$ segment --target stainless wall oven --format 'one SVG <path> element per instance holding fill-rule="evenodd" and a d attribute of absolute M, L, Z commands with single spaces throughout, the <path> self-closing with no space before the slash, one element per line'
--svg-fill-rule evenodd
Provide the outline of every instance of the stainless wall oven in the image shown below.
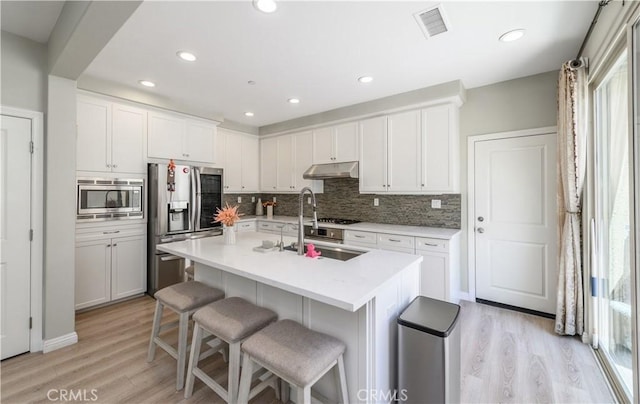
<path fill-rule="evenodd" d="M 82 177 L 77 179 L 77 221 L 96 220 L 141 219 L 144 215 L 143 209 L 144 203 L 144 179 L 87 178 L 89 177 Z"/>

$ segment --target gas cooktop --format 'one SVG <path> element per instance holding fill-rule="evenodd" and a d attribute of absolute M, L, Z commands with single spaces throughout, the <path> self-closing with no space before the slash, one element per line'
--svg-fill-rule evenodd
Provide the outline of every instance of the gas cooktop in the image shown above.
<path fill-rule="evenodd" d="M 320 218 L 319 217 L 318 222 L 323 223 L 327 223 L 345 225 L 346 225 L 358 223 L 361 221 L 349 219 L 331 218 Z"/>

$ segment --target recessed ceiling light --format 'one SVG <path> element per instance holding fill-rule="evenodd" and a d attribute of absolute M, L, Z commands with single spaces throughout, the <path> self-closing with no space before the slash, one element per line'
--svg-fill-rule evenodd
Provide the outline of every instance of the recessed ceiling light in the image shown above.
<path fill-rule="evenodd" d="M 523 37 L 526 30 L 522 29 L 515 29 L 510 31 L 506 32 L 499 37 L 499 40 L 503 42 L 508 42 L 515 41 Z"/>
<path fill-rule="evenodd" d="M 243 114 L 248 117 L 252 117 L 255 115 L 253 114 L 255 113 L 251 112 L 248 111 Z"/>
<path fill-rule="evenodd" d="M 139 83 L 144 86 L 149 87 L 155 87 L 156 84 L 154 82 L 146 80 L 140 80 Z"/>
<path fill-rule="evenodd" d="M 276 11 L 277 7 L 275 0 L 254 0 L 253 3 L 254 7 L 260 11 L 261 11 L 265 13 L 271 13 L 275 11 Z"/>
<path fill-rule="evenodd" d="M 362 76 L 358 78 L 358 81 L 361 83 L 370 83 L 373 79 L 373 77 L 369 76 Z"/>
<path fill-rule="evenodd" d="M 300 100 L 297 98 L 292 98 L 288 99 L 288 102 L 292 104 L 296 104 L 300 103 Z"/>
<path fill-rule="evenodd" d="M 183 60 L 186 61 L 192 62 L 196 60 L 197 59 L 195 55 L 193 53 L 186 51 L 178 51 L 177 54 L 178 57 Z"/>

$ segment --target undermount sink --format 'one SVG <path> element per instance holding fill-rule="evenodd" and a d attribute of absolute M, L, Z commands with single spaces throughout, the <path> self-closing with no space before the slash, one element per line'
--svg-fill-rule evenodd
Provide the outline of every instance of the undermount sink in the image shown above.
<path fill-rule="evenodd" d="M 346 261 L 365 253 L 364 251 L 359 251 L 348 249 L 342 247 L 336 246 L 337 247 L 329 246 L 320 246 L 316 245 L 314 250 L 321 252 L 320 258 L 324 258 L 335 259 L 343 261 Z M 285 250 L 290 251 L 297 252 L 297 247 L 292 245 L 284 247 Z"/>

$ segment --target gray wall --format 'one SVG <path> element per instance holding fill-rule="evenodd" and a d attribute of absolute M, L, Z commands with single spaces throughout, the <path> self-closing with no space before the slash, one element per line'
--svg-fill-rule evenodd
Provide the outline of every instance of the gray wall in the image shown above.
<path fill-rule="evenodd" d="M 0 104 L 44 113 L 46 109 L 46 88 L 47 82 L 46 65 L 47 49 L 45 45 L 30 40 L 7 32 L 1 31 L 1 53 L 0 57 L 1 65 L 1 84 Z"/>
<path fill-rule="evenodd" d="M 461 205 L 462 216 L 461 265 L 461 289 L 468 291 L 467 217 L 468 199 L 467 163 L 468 159 L 468 140 L 470 136 L 551 126 L 555 126 L 557 122 L 557 85 L 558 71 L 552 71 L 546 73 L 525 77 L 467 90 L 467 100 L 460 110 L 460 184 L 462 196 Z"/>
<path fill-rule="evenodd" d="M 76 82 L 55 76 L 48 76 L 48 106 L 47 123 L 48 133 L 45 143 L 46 147 L 45 168 L 45 212 L 44 291 L 44 339 L 51 339 L 74 332 L 75 326 L 74 292 L 75 277 L 75 189 L 76 151 Z"/>

